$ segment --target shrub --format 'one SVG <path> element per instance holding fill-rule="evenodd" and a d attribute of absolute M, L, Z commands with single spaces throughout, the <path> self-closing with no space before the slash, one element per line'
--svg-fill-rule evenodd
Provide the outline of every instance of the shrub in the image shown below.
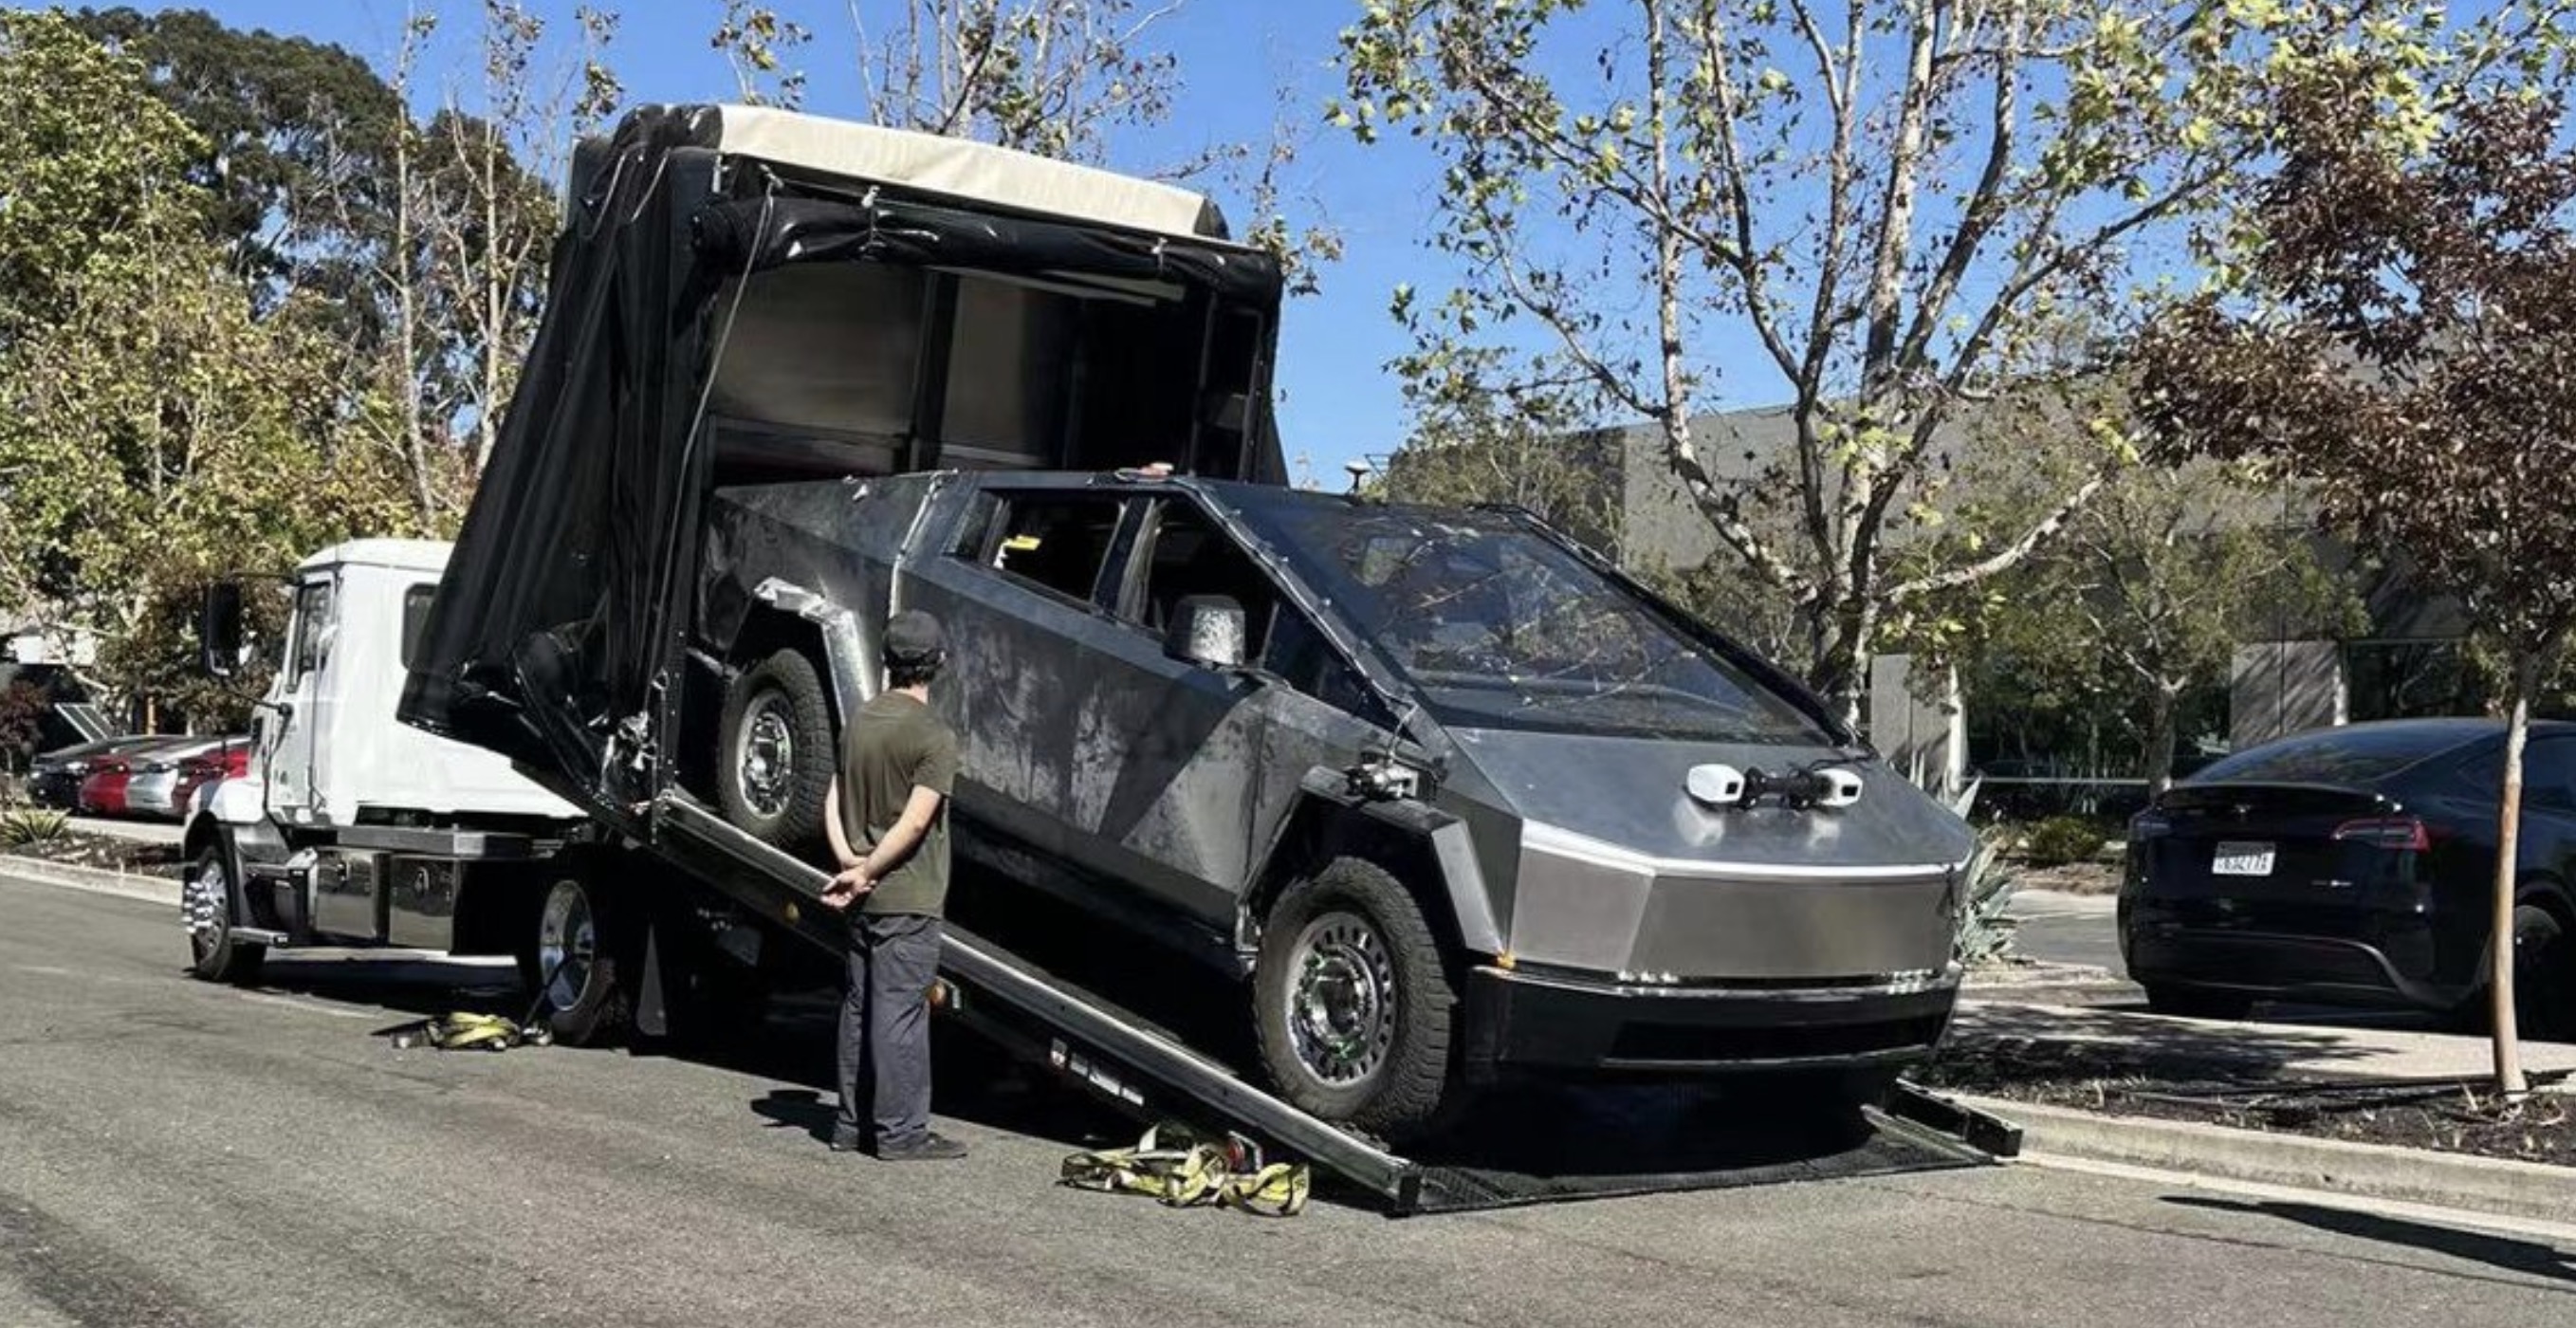
<path fill-rule="evenodd" d="M 9 849 L 57 838 L 68 831 L 68 815 L 62 811 L 29 807 L 0 813 L 0 849 Z"/>
<path fill-rule="evenodd" d="M 2108 837 L 2097 825 L 2080 817 L 2058 816 L 2042 821 L 2030 831 L 2023 845 L 2023 857 L 2030 866 L 2046 868 L 2093 860 L 2108 841 Z"/>
<path fill-rule="evenodd" d="M 1956 953 L 1960 962 L 1969 966 L 1997 964 L 2006 959 L 2014 944 L 2016 920 L 2007 915 L 2007 906 L 2018 885 L 2018 871 L 2005 863 L 2003 855 L 2013 836 L 2009 830 L 1992 826 L 1979 834 L 1975 848 L 1967 864 L 1962 885 L 1964 899 L 1959 918 Z"/>

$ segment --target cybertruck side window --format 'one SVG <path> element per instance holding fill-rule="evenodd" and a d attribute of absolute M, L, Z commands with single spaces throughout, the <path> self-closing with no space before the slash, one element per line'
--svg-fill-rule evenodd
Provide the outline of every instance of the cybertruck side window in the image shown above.
<path fill-rule="evenodd" d="M 1246 659 L 1262 661 L 1281 596 L 1276 585 L 1242 548 L 1189 499 L 1166 499 L 1157 501 L 1145 537 L 1147 549 L 1141 581 L 1126 588 L 1119 606 L 1120 617 L 1160 637 L 1167 630 L 1177 602 L 1188 596 L 1224 596 L 1240 603 L 1246 614 Z"/>
<path fill-rule="evenodd" d="M 968 518 L 967 530 L 979 533 L 974 555 L 986 566 L 1019 583 L 1087 606 L 1096 605 L 1100 579 L 1116 539 L 1125 507 L 1125 498 L 1112 494 L 1065 495 L 1003 491 L 987 497 L 992 509 L 984 519 Z"/>
<path fill-rule="evenodd" d="M 1222 595 L 1235 599 L 1247 612 L 1247 658 L 1278 675 L 1298 692 L 1386 729 L 1394 726 L 1381 701 L 1304 612 L 1285 596 L 1274 577 L 1192 500 L 1160 499 L 1148 528 L 1142 577 L 1126 588 L 1119 610 L 1121 618 L 1159 637 L 1165 631 L 1174 605 L 1185 595 Z"/>

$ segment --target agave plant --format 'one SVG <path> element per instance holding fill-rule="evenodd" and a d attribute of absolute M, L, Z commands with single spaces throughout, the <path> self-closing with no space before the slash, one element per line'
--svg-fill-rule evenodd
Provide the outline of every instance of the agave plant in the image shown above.
<path fill-rule="evenodd" d="M 0 849 L 12 849 L 57 838 L 68 832 L 68 814 L 62 811 L 27 807 L 0 812 Z"/>
<path fill-rule="evenodd" d="M 1994 826 L 1981 831 L 1963 874 L 1956 951 L 1960 963 L 1971 967 L 2003 963 L 2013 948 L 2018 920 L 2008 915 L 2008 905 L 2018 886 L 2019 871 L 2004 860 L 2016 837 L 2007 827 Z"/>

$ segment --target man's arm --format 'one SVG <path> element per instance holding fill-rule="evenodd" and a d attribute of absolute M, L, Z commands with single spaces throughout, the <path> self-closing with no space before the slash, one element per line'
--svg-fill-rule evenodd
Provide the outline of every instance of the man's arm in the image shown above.
<path fill-rule="evenodd" d="M 828 786 L 823 818 L 828 844 L 834 856 L 837 871 L 856 866 L 860 859 L 846 834 L 840 809 L 840 778 L 836 775 Z"/>
<path fill-rule="evenodd" d="M 946 796 L 931 787 L 916 785 L 911 791 L 905 807 L 896 823 L 873 851 L 856 864 L 855 870 L 864 880 L 872 882 L 901 867 L 919 847 L 940 813 Z"/>

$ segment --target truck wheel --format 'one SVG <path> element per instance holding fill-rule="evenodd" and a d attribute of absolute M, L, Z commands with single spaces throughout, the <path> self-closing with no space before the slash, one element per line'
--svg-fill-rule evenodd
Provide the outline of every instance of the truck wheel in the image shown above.
<path fill-rule="evenodd" d="M 822 841 L 822 813 L 836 761 L 823 684 L 810 658 L 791 648 L 779 650 L 740 676 L 728 690 L 720 726 L 716 780 L 720 808 L 730 823 L 773 847 L 798 854 Z"/>
<path fill-rule="evenodd" d="M 256 976 L 264 959 L 265 945 L 238 939 L 233 930 L 239 904 L 239 891 L 228 855 L 220 842 L 203 848 L 193 863 L 182 888 L 182 912 L 192 951 L 191 974 L 203 980 L 243 984 Z"/>
<path fill-rule="evenodd" d="M 1313 1114 L 1399 1139 L 1431 1132 L 1443 1121 L 1443 1104 L 1455 1095 L 1450 1051 L 1457 995 L 1436 939 L 1414 897 L 1390 873 L 1370 861 L 1345 857 L 1289 887 L 1268 915 L 1256 964 L 1254 1000 L 1257 1039 L 1268 1074 L 1292 1103 Z"/>
<path fill-rule="evenodd" d="M 619 972 L 618 949 L 607 926 L 614 920 L 601 913 L 593 886 L 575 875 L 555 880 L 540 911 L 536 939 L 535 966 L 549 1029 L 555 1040 L 570 1045 L 596 1045 L 615 1040 L 627 1030 L 631 1011 Z"/>

